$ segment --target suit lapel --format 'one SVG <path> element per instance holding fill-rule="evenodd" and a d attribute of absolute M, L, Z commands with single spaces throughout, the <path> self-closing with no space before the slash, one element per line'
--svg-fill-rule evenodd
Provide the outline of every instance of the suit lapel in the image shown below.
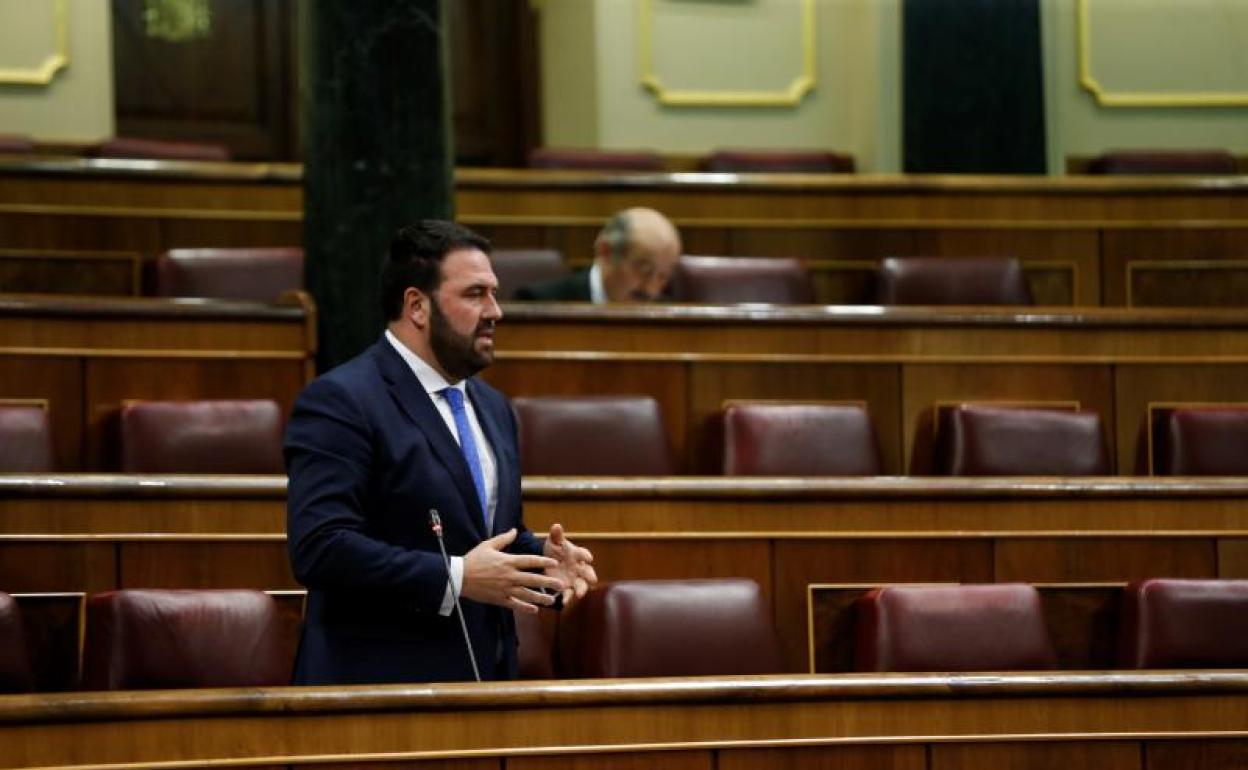
<path fill-rule="evenodd" d="M 478 536 L 485 540 L 484 519 L 475 486 L 459 445 L 449 430 L 429 395 L 424 389 L 415 375 L 385 338 L 374 346 L 376 362 L 383 377 L 387 381 L 391 395 L 416 427 L 424 434 L 438 459 L 452 478 L 463 502 L 468 518 Z"/>
<path fill-rule="evenodd" d="M 492 410 L 485 408 L 481 399 L 478 384 L 474 377 L 467 380 L 467 389 L 483 432 L 492 449 L 495 460 L 496 492 L 495 516 L 492 522 L 493 531 L 490 535 L 499 534 L 502 521 L 514 504 L 512 497 L 513 486 L 510 482 L 510 474 L 513 470 L 506 461 L 504 449 L 508 446 L 503 429 Z"/>

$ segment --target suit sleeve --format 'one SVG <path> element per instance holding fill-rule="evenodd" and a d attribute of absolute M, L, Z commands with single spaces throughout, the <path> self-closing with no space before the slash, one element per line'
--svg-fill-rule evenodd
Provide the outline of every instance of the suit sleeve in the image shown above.
<path fill-rule="evenodd" d="M 403 548 L 370 536 L 367 524 L 368 482 L 374 459 L 370 425 L 352 395 L 337 383 L 322 378 L 311 383 L 297 399 L 287 429 L 284 449 L 288 474 L 288 549 L 295 578 L 310 589 L 375 589 L 401 591 L 413 595 L 419 608 L 437 612 L 449 577 L 442 559 L 436 554 Z"/>

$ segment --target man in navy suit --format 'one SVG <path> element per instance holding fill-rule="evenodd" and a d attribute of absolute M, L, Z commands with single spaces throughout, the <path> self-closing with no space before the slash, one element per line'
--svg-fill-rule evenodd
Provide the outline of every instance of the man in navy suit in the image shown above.
<path fill-rule="evenodd" d="M 388 323 L 384 336 L 366 352 L 309 383 L 294 406 L 284 442 L 288 476 L 288 548 L 295 576 L 309 591 L 294 679 L 298 685 L 473 680 L 475 673 L 455 606 L 457 594 L 481 679 L 514 677 L 517 656 L 513 611 L 534 612 L 562 597 L 582 596 L 596 581 L 590 552 L 571 543 L 557 523 L 543 542 L 524 527 L 515 421 L 505 396 L 472 376 L 493 362 L 495 325 L 501 316 L 486 240 L 452 222 L 422 221 L 400 230 L 392 242 L 382 279 L 382 303 Z M 444 560 L 431 522 L 436 510 L 450 562 Z"/>

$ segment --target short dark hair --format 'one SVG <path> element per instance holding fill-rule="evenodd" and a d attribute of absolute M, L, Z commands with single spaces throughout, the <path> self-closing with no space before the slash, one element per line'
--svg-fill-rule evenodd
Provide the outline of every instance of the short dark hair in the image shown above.
<path fill-rule="evenodd" d="M 395 320 L 402 314 L 403 296 L 407 288 L 414 287 L 431 296 L 441 283 L 441 263 L 449 252 L 462 249 L 477 249 L 488 254 L 492 247 L 487 239 L 464 227 L 453 222 L 438 220 L 421 220 L 400 229 L 390 242 L 388 256 L 381 276 L 381 301 L 384 317 L 388 320 Z"/>

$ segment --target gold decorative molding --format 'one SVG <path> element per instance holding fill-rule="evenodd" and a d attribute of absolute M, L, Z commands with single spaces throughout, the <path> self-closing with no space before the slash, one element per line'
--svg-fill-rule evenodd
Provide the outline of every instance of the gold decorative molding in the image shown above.
<path fill-rule="evenodd" d="M 639 0 L 638 51 L 640 83 L 653 93 L 661 105 L 683 107 L 794 107 L 815 87 L 815 11 L 814 0 L 801 0 L 801 24 L 802 70 L 786 88 L 774 91 L 756 90 L 687 90 L 668 89 L 653 70 L 651 36 L 653 24 L 652 0 Z"/>
<path fill-rule="evenodd" d="M 1078 74 L 1080 86 L 1092 94 L 1098 105 L 1106 107 L 1233 107 L 1248 106 L 1248 92 L 1153 92 L 1139 91 L 1115 92 L 1105 89 L 1092 73 L 1091 14 L 1091 0 L 1076 0 L 1077 8 Z"/>
<path fill-rule="evenodd" d="M 67 0 L 53 0 L 53 51 L 38 66 L 31 68 L 0 68 L 0 84 L 19 85 L 48 85 L 59 71 L 68 66 L 69 60 Z"/>

